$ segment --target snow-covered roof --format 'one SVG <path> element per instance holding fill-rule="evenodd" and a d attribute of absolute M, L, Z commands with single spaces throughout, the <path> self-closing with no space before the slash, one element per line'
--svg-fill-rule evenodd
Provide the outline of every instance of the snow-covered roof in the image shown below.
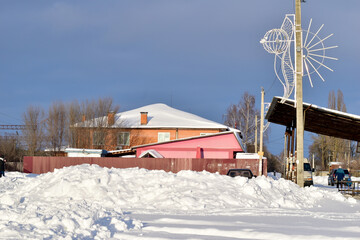
<path fill-rule="evenodd" d="M 100 149 L 91 149 L 73 148 L 66 148 L 65 151 L 68 155 L 68 157 L 99 157 L 106 156 L 104 155 L 108 152 L 106 150 Z"/>
<path fill-rule="evenodd" d="M 160 153 L 153 149 L 149 149 L 151 150 L 147 150 L 140 154 L 139 158 L 143 158 L 145 156 L 149 155 L 153 157 L 154 158 L 164 158 Z"/>
<path fill-rule="evenodd" d="M 304 130 L 307 131 L 319 134 L 356 141 L 360 141 L 360 116 L 318 106 L 313 104 L 303 103 L 304 117 Z M 296 114 L 295 101 L 290 99 L 285 99 L 281 97 L 274 97 L 265 118 L 270 122 L 287 126 L 293 126 L 296 119 Z"/>
<path fill-rule="evenodd" d="M 339 116 L 344 117 L 351 118 L 355 120 L 360 120 L 360 116 L 358 115 L 352 114 L 345 112 L 340 111 L 328 108 L 318 106 L 318 105 L 308 103 L 304 102 L 303 101 L 303 106 L 307 107 L 311 107 L 310 106 L 315 109 L 325 112 L 335 114 Z M 292 102 L 295 106 L 295 100 L 282 97 L 277 96 L 273 98 L 276 98 L 282 100 L 287 100 L 285 101 Z"/>
<path fill-rule="evenodd" d="M 65 151 L 67 153 L 93 153 L 100 154 L 105 153 L 108 151 L 101 149 L 92 149 L 76 148 L 66 148 Z"/>
<path fill-rule="evenodd" d="M 220 129 L 225 130 L 229 128 L 225 125 L 221 124 L 201 117 L 194 114 L 183 111 L 170 107 L 165 104 L 158 103 L 156 104 L 152 104 L 128 111 L 123 112 L 116 114 L 114 118 L 115 122 L 112 126 L 107 127 L 120 128 L 179 128 L 202 129 Z M 141 112 L 147 112 L 147 124 L 141 125 L 140 119 L 141 115 Z"/>

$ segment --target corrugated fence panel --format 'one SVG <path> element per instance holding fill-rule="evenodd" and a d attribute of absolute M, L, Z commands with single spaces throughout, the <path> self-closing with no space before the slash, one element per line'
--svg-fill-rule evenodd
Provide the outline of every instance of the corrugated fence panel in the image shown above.
<path fill-rule="evenodd" d="M 102 167 L 113 168 L 135 168 L 133 167 L 143 168 L 151 170 L 163 170 L 167 172 L 172 172 L 176 173 L 182 170 L 186 170 L 201 171 L 205 170 L 213 173 L 218 172 L 221 174 L 226 174 L 229 169 L 234 168 L 250 168 L 255 175 L 259 175 L 259 160 L 255 159 L 203 159 L 181 158 L 157 158 L 106 158 L 84 157 L 28 157 L 24 157 L 24 172 L 38 174 L 55 171 L 53 170 L 69 166 L 84 164 L 96 164 Z M 264 175 L 267 174 L 266 170 L 267 166 L 266 159 L 263 159 L 263 171 Z"/>
<path fill-rule="evenodd" d="M 267 158 L 266 158 L 264 160 L 263 158 L 262 166 L 263 164 L 262 172 L 263 170 L 263 175 L 267 176 Z"/>
<path fill-rule="evenodd" d="M 200 171 L 207 170 L 206 167 L 206 160 L 201 158 L 194 158 L 189 160 L 191 160 L 191 165 L 189 169 L 190 170 L 192 170 L 200 172 Z"/>
<path fill-rule="evenodd" d="M 176 160 L 176 172 L 178 172 L 182 170 L 192 170 L 192 164 L 194 160 L 190 158 L 179 158 L 177 159 Z"/>
<path fill-rule="evenodd" d="M 40 173 L 49 172 L 49 169 L 51 172 L 50 163 L 50 158 L 48 157 L 40 157 L 40 164 L 36 164 L 35 166 L 33 165 L 34 170 L 35 168 L 36 173 Z M 37 159 L 35 158 L 34 160 L 36 161 Z M 34 164 L 34 161 L 33 162 Z"/>
<path fill-rule="evenodd" d="M 218 172 L 221 174 L 227 174 L 228 170 L 230 169 L 237 168 L 235 167 L 236 165 L 236 159 L 224 159 L 223 161 L 223 165 L 220 171 Z"/>
<path fill-rule="evenodd" d="M 26 173 L 32 173 L 33 171 L 33 157 L 29 156 L 25 156 L 23 159 L 23 172 Z"/>

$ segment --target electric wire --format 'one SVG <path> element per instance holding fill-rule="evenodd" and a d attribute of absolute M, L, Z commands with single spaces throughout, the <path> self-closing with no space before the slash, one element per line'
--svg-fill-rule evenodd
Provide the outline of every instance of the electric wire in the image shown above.
<path fill-rule="evenodd" d="M 276 75 L 275 74 L 274 79 L 272 83 L 268 89 L 264 91 L 266 92 L 264 93 L 267 93 L 271 90 L 275 83 L 277 79 L 278 79 Z M 278 67 L 278 72 L 280 70 L 281 66 L 280 64 Z"/>
<path fill-rule="evenodd" d="M 18 118 L 2 112 L 0 112 L 0 114 L 12 119 L 14 119 L 18 121 L 22 121 L 22 120 Z"/>

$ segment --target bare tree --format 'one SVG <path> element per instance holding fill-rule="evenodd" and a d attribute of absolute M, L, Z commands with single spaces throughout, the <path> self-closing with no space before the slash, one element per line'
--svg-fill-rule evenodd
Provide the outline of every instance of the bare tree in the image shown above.
<path fill-rule="evenodd" d="M 244 139 L 245 144 L 249 142 L 253 143 L 254 132 L 255 122 L 254 124 L 255 119 L 255 115 L 259 116 L 259 114 L 257 110 L 256 112 L 255 105 L 255 97 L 247 92 L 245 92 L 242 98 L 242 101 L 239 102 L 239 112 L 241 115 L 241 122 L 240 120 L 241 127 L 244 131 L 242 132 Z"/>
<path fill-rule="evenodd" d="M 328 143 L 327 144 L 328 137 L 323 135 L 314 135 L 312 136 L 313 142 L 313 144 L 309 146 L 309 151 L 310 155 L 313 155 L 314 153 L 315 159 L 315 164 L 319 166 L 320 166 L 320 168 L 325 170 L 327 165 L 330 154 L 330 147 Z"/>
<path fill-rule="evenodd" d="M 21 147 L 20 141 L 20 137 L 18 133 L 14 134 L 6 134 L 2 136 L 0 136 L 0 155 L 4 155 L 7 162 L 6 167 L 8 171 L 21 171 L 22 169 L 22 159 L 24 155 L 24 152 Z"/>
<path fill-rule="evenodd" d="M 77 148 L 85 148 L 87 144 L 84 144 L 85 138 L 86 140 L 85 136 L 81 136 L 82 133 L 83 135 L 83 131 L 78 131 L 77 128 L 74 128 L 75 125 L 81 123 L 83 119 L 82 120 L 83 115 L 81 111 L 81 107 L 78 101 L 74 100 L 76 101 L 71 102 L 67 107 L 68 116 L 67 121 L 67 128 L 68 130 L 67 139 L 69 146 Z M 81 142 L 80 139 L 84 139 Z M 84 116 L 84 121 L 85 119 L 85 114 Z"/>
<path fill-rule="evenodd" d="M 238 105 L 232 104 L 227 108 L 226 113 L 225 115 L 224 113 L 224 124 L 230 127 L 234 128 L 238 128 L 238 127 L 241 122 L 241 116 L 239 113 L 239 109 Z"/>
<path fill-rule="evenodd" d="M 53 151 L 60 151 L 63 146 L 64 145 L 67 131 L 66 132 L 67 113 L 66 108 L 64 103 L 60 102 L 54 102 L 49 108 L 48 112 L 48 116 L 46 120 L 46 125 L 47 135 L 48 141 L 50 146 Z"/>
<path fill-rule="evenodd" d="M 264 151 L 264 155 L 267 159 L 267 171 L 270 172 L 278 172 L 283 173 L 283 168 L 284 170 L 281 159 L 283 159 L 283 155 L 282 157 L 283 151 L 279 156 L 271 154 L 265 145 L 263 149 Z"/>
<path fill-rule="evenodd" d="M 254 144 L 255 134 L 255 128 L 257 123 L 259 127 L 259 120 L 256 124 L 255 125 L 255 116 L 257 116 L 260 121 L 260 115 L 259 111 L 255 107 L 255 97 L 247 92 L 245 92 L 242 96 L 238 104 L 231 104 L 226 111 L 224 115 L 224 124 L 230 127 L 235 128 L 240 130 L 242 134 L 244 147 L 248 149 L 248 147 Z"/>
<path fill-rule="evenodd" d="M 24 138 L 24 140 L 27 146 L 27 153 L 31 156 L 36 154 L 40 151 L 43 146 L 44 142 L 44 112 L 40 107 L 32 106 L 30 105 L 27 109 L 27 110 L 23 115 L 23 121 L 25 126 L 26 124 L 26 129 L 22 130 Z"/>
<path fill-rule="evenodd" d="M 93 147 L 98 148 L 104 148 L 107 143 L 111 145 L 115 140 L 115 136 L 112 136 L 108 125 L 108 119 L 107 115 L 111 112 L 111 113 L 115 114 L 119 111 L 120 107 L 119 105 L 115 105 L 112 98 L 101 98 L 97 100 L 86 101 L 79 104 L 75 102 L 70 106 L 69 113 L 69 121 L 71 136 L 71 141 L 74 147 L 91 148 Z"/>
<path fill-rule="evenodd" d="M 349 140 L 342 139 L 328 136 L 320 135 L 313 136 L 313 144 L 309 148 L 309 152 L 312 156 L 314 154 L 316 161 L 321 167 L 324 171 L 327 167 L 330 161 L 345 161 L 348 156 L 352 156 L 355 154 L 354 151 L 353 143 Z M 328 108 L 336 110 L 346 112 L 346 106 L 344 100 L 343 94 L 341 90 L 338 90 L 336 95 L 334 91 L 330 91 L 328 98 Z"/>

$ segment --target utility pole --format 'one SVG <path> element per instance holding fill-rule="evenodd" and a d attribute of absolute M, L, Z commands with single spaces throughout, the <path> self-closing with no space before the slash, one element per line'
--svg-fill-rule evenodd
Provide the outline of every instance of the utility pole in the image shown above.
<path fill-rule="evenodd" d="M 351 140 L 349 140 L 349 147 L 348 162 L 348 171 L 350 171 L 350 163 L 351 149 Z"/>
<path fill-rule="evenodd" d="M 313 153 L 312 160 L 312 169 L 315 169 L 315 164 L 314 155 Z"/>
<path fill-rule="evenodd" d="M 262 175 L 262 162 L 264 153 L 263 150 L 263 131 L 264 113 L 264 90 L 262 87 L 261 94 L 261 112 L 260 129 L 260 151 L 258 152 L 259 158 L 259 175 Z"/>
<path fill-rule="evenodd" d="M 259 152 L 258 151 L 257 146 L 257 115 L 255 115 L 255 140 L 254 144 L 255 148 L 255 153 Z"/>
<path fill-rule="evenodd" d="M 295 0 L 295 58 L 296 92 L 296 126 L 297 132 L 296 136 L 297 150 L 296 157 L 297 155 L 297 183 L 300 187 L 304 187 L 303 167 L 304 149 L 303 142 L 304 144 L 304 130 L 303 107 L 303 98 L 302 75 L 303 71 L 302 60 L 303 56 L 302 41 L 301 15 L 301 4 L 302 0 Z"/>

